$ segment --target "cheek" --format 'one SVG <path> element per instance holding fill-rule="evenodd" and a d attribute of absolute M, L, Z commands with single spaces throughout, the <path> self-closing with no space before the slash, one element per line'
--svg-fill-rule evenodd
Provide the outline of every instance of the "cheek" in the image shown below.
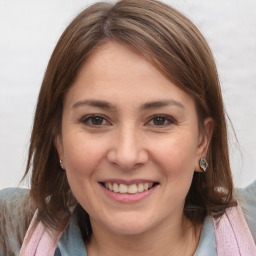
<path fill-rule="evenodd" d="M 176 138 L 165 142 L 164 144 L 158 146 L 156 152 L 156 159 L 158 159 L 158 162 L 163 168 L 168 175 L 181 175 L 195 172 L 194 171 L 194 162 L 196 154 L 196 143 L 194 139 L 188 136 L 186 137 Z"/>
<path fill-rule="evenodd" d="M 93 208 L 94 202 L 91 200 L 93 197 L 95 202 L 95 193 L 93 184 L 95 183 L 95 175 L 97 174 L 97 170 L 98 166 L 101 162 L 104 156 L 104 147 L 100 147 L 95 140 L 93 141 L 88 138 L 86 139 L 82 136 L 77 136 L 75 137 L 69 137 L 64 140 L 64 152 L 65 166 L 68 182 L 73 193 L 78 202 L 82 205 L 85 210 Z"/>
<path fill-rule="evenodd" d="M 195 139 L 191 136 L 176 136 L 176 138 L 165 142 L 166 143 L 159 147 L 158 148 L 156 157 L 158 162 L 157 163 L 161 170 L 163 179 L 162 181 L 166 186 L 167 202 L 172 202 L 175 204 L 179 204 L 182 208 L 187 194 L 191 185 L 194 173 L 194 163 L 196 151 L 196 143 Z"/>
<path fill-rule="evenodd" d="M 172 145 L 175 146 L 166 151 L 166 155 L 161 160 L 166 184 L 167 202 L 173 202 L 174 206 L 176 204 L 183 208 L 186 196 L 190 188 L 194 173 L 194 163 L 195 153 L 193 147 L 189 147 L 186 145 L 182 145 L 180 143 Z M 179 207 L 177 205 L 177 210 Z"/>
<path fill-rule="evenodd" d="M 100 146 L 97 140 L 93 140 L 89 137 L 84 135 L 85 134 L 81 132 L 75 134 L 75 136 L 70 135 L 65 137 L 63 141 L 64 151 L 64 155 L 65 167 L 70 186 L 74 185 L 78 186 L 82 188 L 86 184 L 92 180 L 96 171 L 98 166 L 101 162 L 104 157 L 105 153 L 104 143 L 100 142 Z"/>

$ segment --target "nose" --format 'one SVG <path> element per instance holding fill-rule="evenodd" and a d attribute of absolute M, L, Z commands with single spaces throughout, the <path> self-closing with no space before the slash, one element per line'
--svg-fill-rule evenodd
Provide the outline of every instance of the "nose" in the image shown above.
<path fill-rule="evenodd" d="M 125 128 L 119 130 L 113 139 L 111 143 L 112 144 L 107 156 L 108 161 L 122 170 L 132 170 L 144 164 L 148 161 L 148 155 L 147 151 L 144 146 L 143 139 L 140 133 L 134 128 L 125 127 Z"/>

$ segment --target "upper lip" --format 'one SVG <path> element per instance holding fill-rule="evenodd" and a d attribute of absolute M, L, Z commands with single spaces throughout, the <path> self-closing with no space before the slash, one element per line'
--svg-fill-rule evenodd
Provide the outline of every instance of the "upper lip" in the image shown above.
<path fill-rule="evenodd" d="M 120 184 L 129 185 L 133 184 L 148 183 L 157 183 L 157 181 L 148 179 L 134 179 L 130 180 L 118 179 L 105 179 L 98 182 L 101 183 L 108 183 L 115 184 L 113 183 Z"/>

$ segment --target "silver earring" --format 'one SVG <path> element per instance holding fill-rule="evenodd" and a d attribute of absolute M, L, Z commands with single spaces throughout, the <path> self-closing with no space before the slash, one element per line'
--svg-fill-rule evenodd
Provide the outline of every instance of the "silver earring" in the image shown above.
<path fill-rule="evenodd" d="M 208 168 L 208 163 L 206 159 L 202 157 L 199 159 L 199 165 L 201 169 L 202 170 L 204 171 L 202 172 L 206 172 Z"/>
<path fill-rule="evenodd" d="M 64 169 L 63 164 L 63 162 L 60 158 L 59 163 L 61 168 Z"/>

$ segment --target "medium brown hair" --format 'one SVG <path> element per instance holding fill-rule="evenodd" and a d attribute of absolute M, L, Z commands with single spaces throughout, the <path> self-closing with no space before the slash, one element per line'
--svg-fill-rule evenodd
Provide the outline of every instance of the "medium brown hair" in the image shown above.
<path fill-rule="evenodd" d="M 107 41 L 115 40 L 131 47 L 141 54 L 163 74 L 194 99 L 198 113 L 199 125 L 200 127 L 206 117 L 212 117 L 215 125 L 207 156 L 209 167 L 207 173 L 194 173 L 191 187 L 186 198 L 184 210 L 185 215 L 194 222 L 202 222 L 207 214 L 211 214 L 216 217 L 222 215 L 226 208 L 233 205 L 233 185 L 230 169 L 225 116 L 220 86 L 214 59 L 206 41 L 195 25 L 187 18 L 179 12 L 171 7 L 155 0 L 122 0 L 113 5 L 105 3 L 97 3 L 87 8 L 78 15 L 65 30 L 58 42 L 50 59 L 42 84 L 36 109 L 27 165 L 26 176 L 32 168 L 30 196 L 38 209 L 42 221 L 53 228 L 62 229 L 70 216 L 70 206 L 75 205 L 76 201 L 71 192 L 66 175 L 59 165 L 59 160 L 55 145 L 56 135 L 61 132 L 61 122 L 63 106 L 63 100 L 77 74 L 79 69 L 96 47 Z M 90 239 L 91 229 L 88 215 L 78 203 L 79 223 L 86 239 Z"/>

